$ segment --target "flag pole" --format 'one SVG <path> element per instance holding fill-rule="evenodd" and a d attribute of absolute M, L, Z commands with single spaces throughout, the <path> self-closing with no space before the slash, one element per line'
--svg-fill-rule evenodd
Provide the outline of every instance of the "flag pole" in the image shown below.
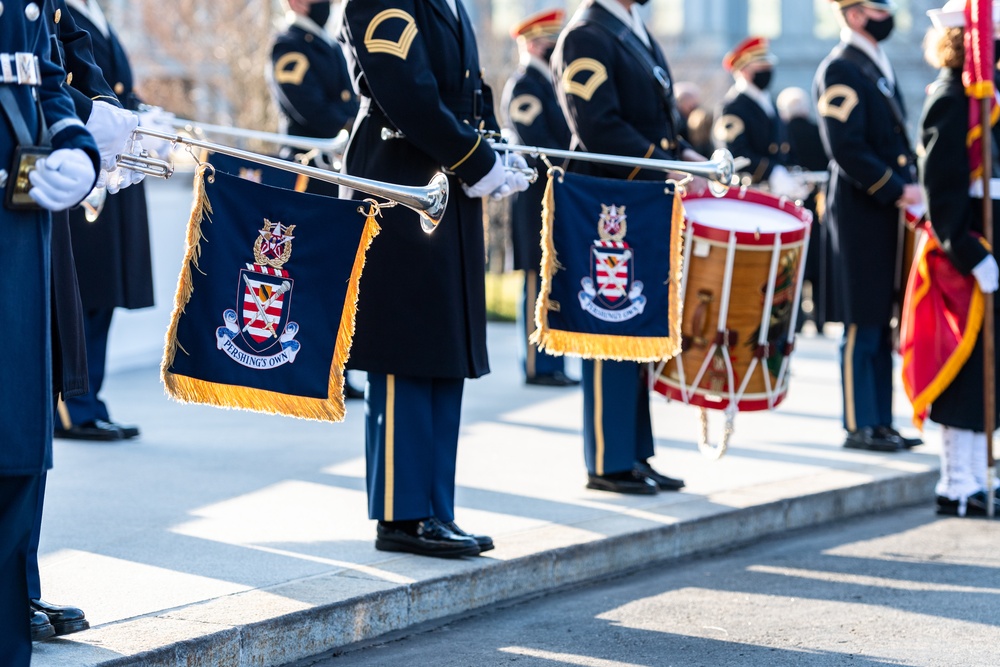
<path fill-rule="evenodd" d="M 988 518 L 995 518 L 995 495 L 994 482 L 996 474 L 993 441 L 996 411 L 995 402 L 995 379 L 994 298 L 992 294 L 987 294 L 985 300 L 984 323 L 982 328 L 984 373 L 984 421 L 985 443 L 987 450 L 987 482 L 986 497 Z M 982 156 L 983 207 L 982 212 L 984 237 L 992 253 L 993 243 L 992 196 L 990 190 L 992 170 L 992 141 L 988 140 L 991 135 L 991 98 L 981 98 Z"/>

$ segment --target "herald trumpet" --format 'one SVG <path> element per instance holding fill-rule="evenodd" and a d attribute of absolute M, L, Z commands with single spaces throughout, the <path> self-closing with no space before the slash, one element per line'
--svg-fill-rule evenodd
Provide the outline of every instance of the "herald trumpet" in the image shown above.
<path fill-rule="evenodd" d="M 163 178 L 169 178 L 174 172 L 173 166 L 170 162 L 152 157 L 147 150 L 142 150 L 140 154 L 123 154 L 118 156 L 117 162 L 118 166 L 125 168 L 151 176 Z"/>
<path fill-rule="evenodd" d="M 143 127 L 137 127 L 134 134 L 149 136 L 168 141 L 173 144 L 199 148 L 306 176 L 315 179 L 343 186 L 380 197 L 405 206 L 418 213 L 423 231 L 427 233 L 434 231 L 445 213 L 449 197 L 448 178 L 442 173 L 436 174 L 426 186 L 405 186 L 342 174 L 223 145 Z M 118 163 L 123 166 L 128 166 L 127 162 L 145 163 L 148 159 L 141 156 L 122 156 Z M 143 172 L 153 176 L 168 178 L 173 172 L 172 167 L 168 173 L 157 173 Z"/>
<path fill-rule="evenodd" d="M 679 172 L 708 179 L 710 192 L 717 197 L 723 196 L 732 184 L 735 171 L 734 159 L 731 153 L 723 148 L 715 151 L 709 161 L 702 162 L 680 161 L 620 156 L 607 154 L 582 152 L 533 146 L 526 146 L 497 141 L 491 141 L 495 150 L 502 152 L 514 152 L 537 156 L 541 155 L 553 158 L 585 161 L 626 167 L 648 169 L 666 172 Z"/>
<path fill-rule="evenodd" d="M 337 136 L 330 138 L 316 138 L 282 134 L 278 133 L 222 126 L 175 118 L 170 120 L 169 124 L 174 128 L 194 134 L 211 134 L 244 139 L 257 140 L 275 144 L 309 151 L 314 150 L 335 155 L 343 155 L 349 140 L 349 134 L 342 129 Z"/>

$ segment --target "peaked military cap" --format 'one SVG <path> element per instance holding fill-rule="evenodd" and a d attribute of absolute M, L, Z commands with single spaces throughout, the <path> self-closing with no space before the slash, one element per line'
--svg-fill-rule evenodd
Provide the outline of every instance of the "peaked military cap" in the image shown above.
<path fill-rule="evenodd" d="M 529 16 L 514 26 L 511 30 L 512 37 L 529 40 L 548 37 L 555 38 L 562 29 L 565 15 L 564 9 L 548 9 Z"/>
<path fill-rule="evenodd" d="M 752 36 L 741 42 L 729 52 L 725 56 L 722 63 L 725 69 L 730 72 L 739 70 L 751 63 L 760 61 L 764 61 L 774 64 L 778 59 L 769 53 L 769 41 L 766 37 Z"/>

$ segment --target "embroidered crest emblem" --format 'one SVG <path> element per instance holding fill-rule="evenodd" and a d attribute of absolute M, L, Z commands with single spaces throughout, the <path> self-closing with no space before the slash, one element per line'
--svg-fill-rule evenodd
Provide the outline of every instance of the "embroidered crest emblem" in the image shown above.
<path fill-rule="evenodd" d="M 608 322 L 621 322 L 632 319 L 643 312 L 647 299 L 642 295 L 643 283 L 634 279 L 635 252 L 625 241 L 627 230 L 626 206 L 600 204 L 602 209 L 597 227 L 599 237 L 591 247 L 591 275 L 581 279 L 582 291 L 578 293 L 581 308 L 600 320 Z"/>
<path fill-rule="evenodd" d="M 298 324 L 290 320 L 291 298 L 294 281 L 283 267 L 291 258 L 294 225 L 286 227 L 266 219 L 253 246 L 254 263 L 247 263 L 246 268 L 240 270 L 237 282 L 236 308 L 224 310 L 223 326 L 216 329 L 217 347 L 242 366 L 263 370 L 294 362 L 301 345 L 294 339 L 299 329 Z"/>

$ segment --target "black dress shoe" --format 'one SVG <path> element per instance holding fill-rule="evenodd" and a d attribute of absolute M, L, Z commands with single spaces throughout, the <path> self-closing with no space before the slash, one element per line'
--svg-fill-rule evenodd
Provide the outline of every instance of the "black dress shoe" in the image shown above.
<path fill-rule="evenodd" d="M 125 436 L 120 428 L 115 424 L 101 419 L 97 419 L 77 425 L 73 425 L 69 429 L 55 428 L 53 437 L 67 439 L 106 441 L 123 440 Z"/>
<path fill-rule="evenodd" d="M 75 607 L 54 605 L 41 600 L 30 600 L 29 604 L 32 611 L 43 614 L 54 629 L 55 635 L 59 636 L 73 633 L 88 629 L 90 625 L 81 609 Z"/>
<path fill-rule="evenodd" d="M 363 389 L 359 389 L 355 387 L 348 382 L 345 381 L 345 385 L 344 390 L 346 399 L 363 399 L 365 395 Z"/>
<path fill-rule="evenodd" d="M 875 434 L 881 437 L 893 436 L 900 439 L 906 449 L 911 449 L 917 446 L 924 444 L 922 439 L 918 438 L 908 438 L 901 435 L 896 429 L 891 426 L 880 426 L 875 428 Z"/>
<path fill-rule="evenodd" d="M 474 539 L 479 547 L 481 553 L 491 550 L 495 548 L 492 538 L 486 535 L 482 535 L 470 534 L 459 528 L 455 522 L 451 521 L 452 522 L 443 522 L 443 525 L 457 535 Z"/>
<path fill-rule="evenodd" d="M 988 516 L 988 502 L 985 491 L 980 491 L 966 498 L 964 506 L 962 500 L 952 500 L 946 497 L 936 496 L 936 513 L 940 515 L 972 517 L 983 517 Z M 995 494 L 994 501 L 994 517 L 1000 517 L 1000 494 Z"/>
<path fill-rule="evenodd" d="M 604 475 L 589 475 L 586 488 L 626 494 L 653 495 L 657 493 L 657 484 L 647 476 L 634 470 Z"/>
<path fill-rule="evenodd" d="M 652 480 L 661 491 L 676 491 L 682 489 L 685 485 L 684 480 L 669 477 L 655 471 L 647 461 L 641 461 L 636 464 L 635 469 L 637 472 Z"/>
<path fill-rule="evenodd" d="M 140 430 L 137 426 L 131 425 L 124 425 L 114 422 L 105 422 L 116 427 L 121 431 L 123 439 L 131 439 L 139 436 Z"/>
<path fill-rule="evenodd" d="M 465 556 L 477 556 L 480 552 L 480 548 L 475 539 L 457 534 L 437 519 L 432 517 L 421 521 L 378 522 L 375 548 L 380 551 L 401 552 L 433 557 L 454 558 Z"/>
<path fill-rule="evenodd" d="M 525 380 L 526 384 L 540 386 L 563 387 L 574 386 L 581 384 L 579 380 L 573 379 L 567 376 L 561 371 L 556 371 L 552 374 L 536 375 Z"/>
<path fill-rule="evenodd" d="M 887 435 L 877 435 L 875 427 L 864 427 L 848 434 L 843 445 L 845 448 L 885 452 L 896 452 L 904 450 L 905 446 L 901 438 L 897 436 Z"/>
<path fill-rule="evenodd" d="M 56 633 L 55 629 L 49 621 L 46 615 L 40 612 L 30 610 L 31 641 L 41 641 L 53 637 Z"/>

